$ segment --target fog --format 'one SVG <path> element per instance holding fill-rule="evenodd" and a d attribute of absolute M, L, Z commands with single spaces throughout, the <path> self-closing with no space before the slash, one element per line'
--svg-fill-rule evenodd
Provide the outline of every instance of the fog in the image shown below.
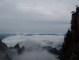
<path fill-rule="evenodd" d="M 15 44 L 19 43 L 20 45 L 20 47 L 25 46 L 25 51 L 21 54 L 20 55 L 15 53 L 14 52 L 12 60 L 59 60 L 57 59 L 58 57 L 58 56 L 48 52 L 46 49 L 45 49 L 41 47 L 48 46 L 55 47 L 56 48 L 60 48 L 59 44 L 60 45 L 62 45 L 64 36 L 62 35 L 56 36 L 58 35 L 34 35 L 30 36 L 22 35 L 14 35 L 16 36 L 11 36 L 4 39 L 2 41 L 6 43 L 8 47 L 14 46 Z"/>

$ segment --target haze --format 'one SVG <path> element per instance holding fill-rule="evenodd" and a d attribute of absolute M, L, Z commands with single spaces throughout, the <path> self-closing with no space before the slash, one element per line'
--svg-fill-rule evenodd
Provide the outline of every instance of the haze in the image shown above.
<path fill-rule="evenodd" d="M 75 11 L 75 7 L 79 2 L 78 0 L 0 0 L 0 33 L 65 33 L 68 29 L 70 25 L 71 15 L 71 11 Z"/>

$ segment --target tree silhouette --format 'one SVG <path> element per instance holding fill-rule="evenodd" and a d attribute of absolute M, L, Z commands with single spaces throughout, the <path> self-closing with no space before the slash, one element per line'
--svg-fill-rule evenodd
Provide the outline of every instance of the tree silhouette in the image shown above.
<path fill-rule="evenodd" d="M 77 4 L 76 7 L 76 8 L 79 7 Z"/>
<path fill-rule="evenodd" d="M 76 12 L 74 11 L 71 12 L 72 14 Z"/>

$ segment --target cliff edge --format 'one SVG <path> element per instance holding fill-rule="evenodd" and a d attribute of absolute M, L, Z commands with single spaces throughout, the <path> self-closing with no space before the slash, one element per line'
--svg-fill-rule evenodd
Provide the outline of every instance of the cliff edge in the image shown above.
<path fill-rule="evenodd" d="M 62 53 L 60 55 L 60 60 L 79 60 L 79 7 L 76 7 L 76 12 L 72 12 L 71 26 L 70 31 L 69 29 L 64 37 L 64 42 L 62 46 Z"/>

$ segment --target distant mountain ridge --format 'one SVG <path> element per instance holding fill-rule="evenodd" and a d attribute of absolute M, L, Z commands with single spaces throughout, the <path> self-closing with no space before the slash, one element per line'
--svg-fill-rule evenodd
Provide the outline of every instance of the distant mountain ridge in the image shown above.
<path fill-rule="evenodd" d="M 55 35 L 57 36 L 62 35 L 66 35 L 64 34 L 53 34 L 55 33 L 49 34 L 45 34 L 41 33 L 41 34 L 17 34 L 19 35 L 31 36 L 38 35 Z M 18 35 L 16 34 L 0 34 L 0 38 L 3 39 L 10 36 L 13 36 Z"/>

